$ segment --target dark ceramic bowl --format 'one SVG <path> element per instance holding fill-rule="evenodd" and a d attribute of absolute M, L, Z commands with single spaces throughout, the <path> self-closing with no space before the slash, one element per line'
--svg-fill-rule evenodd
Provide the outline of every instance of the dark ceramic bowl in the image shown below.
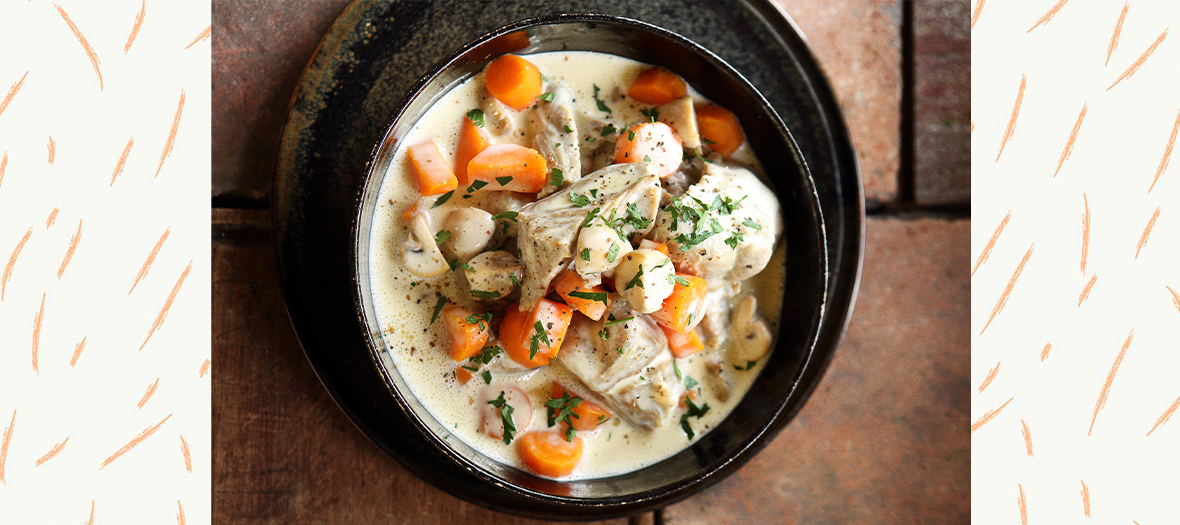
<path fill-rule="evenodd" d="M 806 368 L 815 345 L 825 305 L 828 276 L 825 232 L 814 184 L 797 145 L 775 111 L 744 77 L 714 54 L 679 35 L 639 21 L 604 15 L 560 15 L 525 20 L 505 26 L 461 47 L 424 74 L 400 104 L 380 143 L 374 149 L 358 205 L 354 233 L 353 273 L 355 306 L 374 362 L 397 403 L 424 438 L 461 467 L 493 485 L 536 500 L 572 507 L 637 509 L 654 500 L 668 502 L 688 496 L 736 469 L 770 441 L 780 425 L 776 425 Z M 690 447 L 658 463 L 631 473 L 600 479 L 559 481 L 543 478 L 487 458 L 458 439 L 444 439 L 450 433 L 417 400 L 396 368 L 383 364 L 389 362 L 372 303 L 369 276 L 370 231 L 380 187 L 400 140 L 437 99 L 482 69 L 492 59 L 508 51 L 523 54 L 565 50 L 609 53 L 668 68 L 684 77 L 699 93 L 734 112 L 741 122 L 751 146 L 767 172 L 766 181 L 779 196 L 785 225 L 783 236 L 788 247 L 781 319 L 770 359 L 742 401 L 726 419 Z M 512 49 L 520 35 L 506 36 L 522 31 L 530 36 L 528 48 Z"/>

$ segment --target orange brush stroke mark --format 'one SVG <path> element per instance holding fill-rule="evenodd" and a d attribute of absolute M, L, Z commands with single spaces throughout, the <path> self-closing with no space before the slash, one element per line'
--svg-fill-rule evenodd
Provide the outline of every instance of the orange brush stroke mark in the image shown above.
<path fill-rule="evenodd" d="M 1021 418 L 1022 429 L 1022 433 L 1026 447 L 1026 453 L 1030 458 L 1034 456 L 1033 448 L 1030 431 L 1025 421 Z"/>
<path fill-rule="evenodd" d="M 1085 270 L 1088 254 L 1090 234 L 1090 209 L 1088 205 L 1088 199 L 1085 193 L 1083 193 L 1084 205 L 1084 212 L 1082 220 L 1082 239 L 1080 265 L 1081 272 L 1085 275 Z"/>
<path fill-rule="evenodd" d="M 1086 517 L 1090 517 L 1091 514 L 1090 509 L 1090 496 L 1088 488 L 1085 483 L 1084 480 L 1080 480 L 1082 488 L 1081 490 L 1082 502 L 1083 500 L 1084 513 Z"/>
<path fill-rule="evenodd" d="M 151 385 L 148 388 L 137 405 L 137 409 L 141 409 L 150 399 L 154 394 L 158 386 L 160 380 L 158 377 L 155 382 Z"/>
<path fill-rule="evenodd" d="M 206 28 L 191 41 L 185 48 L 186 50 L 190 48 L 201 41 L 207 39 L 211 36 L 211 25 Z"/>
<path fill-rule="evenodd" d="M 1135 257 L 1137 259 L 1142 249 L 1146 244 L 1154 226 L 1154 225 L 1160 214 L 1160 207 L 1157 207 L 1142 233 L 1137 246 Z"/>
<path fill-rule="evenodd" d="M 178 525 L 185 525 L 185 516 L 184 512 L 183 507 L 180 500 L 177 500 L 178 507 L 178 511 L 177 518 Z"/>
<path fill-rule="evenodd" d="M 1146 435 L 1149 436 L 1159 427 L 1170 419 L 1180 406 L 1180 397 L 1178 397 L 1171 405 L 1156 421 L 1153 426 Z"/>
<path fill-rule="evenodd" d="M 93 525 L 94 521 L 95 505 L 95 500 L 92 499 L 92 501 L 90 513 L 89 518 L 86 524 L 87 525 Z"/>
<path fill-rule="evenodd" d="M 47 149 L 48 151 L 48 164 L 53 165 L 55 158 L 56 150 L 55 141 L 51 135 L 48 139 Z"/>
<path fill-rule="evenodd" d="M 76 363 L 85 347 L 87 339 L 85 336 L 76 346 L 73 354 L 70 361 L 70 367 L 73 368 L 76 364 Z"/>
<path fill-rule="evenodd" d="M 1098 275 L 1094 274 L 1084 288 L 1081 293 L 1078 300 L 1077 306 L 1080 307 L 1082 304 L 1088 297 L 1097 280 L 1097 276 Z"/>
<path fill-rule="evenodd" d="M 56 445 L 44 455 L 36 461 L 35 466 L 39 466 L 48 461 L 54 457 L 63 450 L 69 440 L 69 436 L 63 441 Z"/>
<path fill-rule="evenodd" d="M 1087 435 L 1091 435 L 1098 413 L 1104 406 L 1114 379 L 1120 365 L 1133 339 L 1134 330 L 1131 330 L 1110 370 L 1107 378 L 1103 386 L 1095 405 L 1091 423 Z"/>
<path fill-rule="evenodd" d="M 203 363 L 199 371 L 199 378 L 203 378 L 209 370 L 211 364 L 211 360 L 207 358 Z"/>
<path fill-rule="evenodd" d="M 1169 33 L 1166 28 L 1152 45 L 1113 82 L 1107 89 L 1107 92 L 1124 80 L 1131 77 L 1137 72 L 1147 59 L 1156 49 Z"/>
<path fill-rule="evenodd" d="M 57 275 L 59 281 L 62 277 L 78 246 L 82 233 L 83 220 L 79 220 L 79 224 L 75 235 L 72 237 L 66 253 L 58 270 Z"/>
<path fill-rule="evenodd" d="M 4 300 L 6 292 L 6 286 L 11 277 L 16 262 L 23 248 L 31 236 L 33 229 L 31 226 L 16 246 L 9 259 L 5 268 L 2 278 L 0 278 L 0 301 Z"/>
<path fill-rule="evenodd" d="M 101 62 L 86 39 L 62 7 L 55 3 L 54 5 L 63 19 L 67 24 L 76 38 L 82 46 L 89 59 L 98 78 L 100 85 L 100 91 L 103 91 L 103 81 L 99 63 Z"/>
<path fill-rule="evenodd" d="M 35 374 L 39 375 L 38 359 L 39 347 L 39 342 L 44 314 L 46 294 L 43 293 L 40 309 L 34 319 L 34 324 L 32 338 L 32 367 Z"/>
<path fill-rule="evenodd" d="M 1084 104 L 1076 120 L 1073 128 L 1065 146 L 1060 156 L 1053 178 L 1055 178 L 1065 162 L 1070 156 L 1082 124 L 1087 112 L 1088 104 Z"/>
<path fill-rule="evenodd" d="M 975 8 L 972 15 L 971 22 L 971 29 L 973 29 L 981 14 L 984 4 L 984 0 L 979 0 L 976 4 Z"/>
<path fill-rule="evenodd" d="M 1111 37 L 1104 65 L 1108 65 L 1113 52 L 1116 49 L 1121 32 L 1129 7 L 1129 2 L 1126 2 L 1122 10 Z"/>
<path fill-rule="evenodd" d="M 991 237 L 976 262 L 971 273 L 972 277 L 979 268 L 990 256 L 990 254 L 1006 225 L 1010 219 L 1012 212 L 1010 210 L 993 233 Z"/>
<path fill-rule="evenodd" d="M 0 115 L 2 115 L 21 88 L 29 72 L 27 69 L 23 76 L 16 82 L 12 85 L 8 93 L 2 102 L 0 102 Z"/>
<path fill-rule="evenodd" d="M 1026 31 L 1026 34 L 1051 20 L 1069 0 L 1060 0 L 1048 10 L 1041 18 L 1037 20 L 1035 24 Z"/>
<path fill-rule="evenodd" d="M 1029 260 L 1034 249 L 1034 245 L 1030 245 L 1024 256 L 1014 272 L 1003 292 L 992 311 L 987 322 L 980 333 L 984 333 L 994 319 L 1003 309 L 1016 283 L 1026 264 Z"/>
<path fill-rule="evenodd" d="M 121 154 L 121 155 L 114 169 L 109 186 L 112 187 L 116 179 L 122 173 L 126 160 L 134 143 L 134 139 L 132 136 L 129 140 Z"/>
<path fill-rule="evenodd" d="M 1050 351 L 1052 347 L 1051 343 L 1047 342 L 1043 348 L 1039 359 L 1043 362 L 1049 355 Z"/>
<path fill-rule="evenodd" d="M 998 161 L 1007 144 L 1012 137 L 1022 103 L 1023 97 L 1027 82 L 1026 75 L 1022 74 L 1022 77 L 1017 97 L 1014 104 L 1006 130 L 1003 136 L 999 151 L 995 160 Z"/>
<path fill-rule="evenodd" d="M 1180 294 L 1179 294 L 1169 286 L 1165 286 L 1172 295 L 1173 303 L 1179 312 L 1180 310 Z"/>
<path fill-rule="evenodd" d="M 132 44 L 135 40 L 141 28 L 146 11 L 146 0 L 143 0 L 140 10 L 135 20 L 133 27 L 125 44 L 124 53 L 127 54 Z"/>
<path fill-rule="evenodd" d="M 133 292 L 137 285 L 148 273 L 156 257 L 162 246 L 169 236 L 170 232 L 170 227 L 168 227 L 158 240 L 142 265 L 128 293 L 128 296 Z"/>
<path fill-rule="evenodd" d="M 0 186 L 2 186 L 7 165 L 8 161 L 8 154 L 6 150 L 3 155 L 2 159 L 0 159 Z"/>
<path fill-rule="evenodd" d="M 14 409 L 10 422 L 4 433 L 3 441 L 0 444 L 0 483 L 6 483 L 5 476 L 5 469 L 7 456 L 15 423 L 16 409 Z"/>
<path fill-rule="evenodd" d="M 1028 525 L 1027 505 L 1026 498 L 1023 490 L 1022 485 L 1018 484 L 1019 492 L 1018 504 L 1022 522 L 1022 525 Z"/>
<path fill-rule="evenodd" d="M 178 437 L 180 437 L 182 453 L 185 461 L 185 467 L 188 473 L 192 473 L 192 465 L 190 451 L 186 441 L 182 435 Z"/>
<path fill-rule="evenodd" d="M 56 206 L 50 213 L 47 218 L 45 225 L 46 229 L 47 229 L 54 224 L 56 219 L 59 212 L 59 210 Z"/>
<path fill-rule="evenodd" d="M 182 89 L 179 99 L 178 105 L 165 146 L 162 152 L 154 178 L 158 176 L 166 158 L 170 156 L 172 151 L 181 117 L 185 101 L 185 91 Z"/>
<path fill-rule="evenodd" d="M 1176 119 L 1163 155 L 1161 158 L 1160 163 L 1154 175 L 1152 183 L 1148 190 L 1149 194 L 1154 188 L 1160 177 L 1167 169 L 1175 144 L 1177 138 L 1178 130 L 1180 130 L 1180 111 L 1178 111 Z"/>
<path fill-rule="evenodd" d="M 163 323 L 180 289 L 188 275 L 192 267 L 192 261 L 190 261 L 175 284 L 143 342 L 139 350 L 143 349 L 154 334 L 160 327 Z"/>
<path fill-rule="evenodd" d="M 996 366 L 990 371 L 984 380 L 981 384 L 978 389 L 979 393 L 981 393 L 990 385 L 997 375 L 1000 368 L 1001 363 L 997 362 Z"/>
<path fill-rule="evenodd" d="M 1014 398 L 1010 398 L 1006 402 L 999 407 L 986 413 L 978 420 L 972 424 L 971 429 L 972 433 L 996 417 Z"/>
<path fill-rule="evenodd" d="M 152 435 L 170 418 L 172 414 L 170 414 L 155 425 L 146 429 L 109 457 L 100 465 L 100 470 L 104 468 Z"/>

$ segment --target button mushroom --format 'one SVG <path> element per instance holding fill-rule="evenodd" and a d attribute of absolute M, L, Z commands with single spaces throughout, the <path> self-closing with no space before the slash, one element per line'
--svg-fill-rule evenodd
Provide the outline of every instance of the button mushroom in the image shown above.
<path fill-rule="evenodd" d="M 484 252 L 471 259 L 464 273 L 470 285 L 472 292 L 481 292 L 483 296 L 498 298 L 507 297 L 512 291 L 523 275 L 523 268 L 518 259 L 506 251 Z"/>
<path fill-rule="evenodd" d="M 729 349 L 728 356 L 731 363 L 742 368 L 746 368 L 749 362 L 757 361 L 766 355 L 770 347 L 771 341 L 771 334 L 766 321 L 756 314 L 757 302 L 753 295 L 747 295 L 734 310 L 731 319 L 733 345 Z"/>
<path fill-rule="evenodd" d="M 672 293 L 675 283 L 672 279 L 674 268 L 669 257 L 654 249 L 641 248 L 625 255 L 616 270 L 615 283 L 617 290 L 631 305 L 637 313 L 651 313 L 660 309 L 664 300 Z"/>
<path fill-rule="evenodd" d="M 430 228 L 426 214 L 415 214 L 410 221 L 409 237 L 402 245 L 400 249 L 400 256 L 404 265 L 408 271 L 416 276 L 426 278 L 437 276 L 447 271 L 449 266 L 443 257 L 435 240 L 434 235 Z"/>
<path fill-rule="evenodd" d="M 485 249 L 494 232 L 495 224 L 491 214 L 479 208 L 468 207 L 456 209 L 447 214 L 442 224 L 442 230 L 451 233 L 442 243 L 443 248 L 449 256 L 464 260 L 471 258 Z"/>
<path fill-rule="evenodd" d="M 633 250 L 630 243 L 620 238 L 615 229 L 596 223 L 590 226 L 582 228 L 578 235 L 574 265 L 576 271 L 582 278 L 588 287 L 600 284 L 602 274 L 612 271 L 623 261 L 623 257 Z"/>

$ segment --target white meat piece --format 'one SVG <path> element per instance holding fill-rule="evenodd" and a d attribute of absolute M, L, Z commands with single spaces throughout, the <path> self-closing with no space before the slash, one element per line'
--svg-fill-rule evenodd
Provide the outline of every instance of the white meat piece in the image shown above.
<path fill-rule="evenodd" d="M 538 101 L 535 111 L 537 118 L 532 119 L 534 137 L 532 147 L 544 157 L 550 169 L 559 169 L 563 172 L 564 186 L 574 183 L 582 177 L 581 156 L 577 124 L 573 107 L 573 91 L 563 85 L 552 83 L 548 92 L 553 93 L 553 100 L 548 102 Z M 559 188 L 547 182 L 537 194 L 541 197 L 551 194 Z"/>

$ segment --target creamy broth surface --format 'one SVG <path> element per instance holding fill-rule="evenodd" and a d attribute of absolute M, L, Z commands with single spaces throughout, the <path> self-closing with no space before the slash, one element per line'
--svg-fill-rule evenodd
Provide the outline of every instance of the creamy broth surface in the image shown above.
<path fill-rule="evenodd" d="M 484 73 L 480 73 L 446 93 L 414 126 L 402 142 L 384 176 L 370 234 L 371 247 L 369 265 L 374 307 L 390 359 L 424 407 L 452 434 L 447 439 L 458 439 L 494 460 L 521 467 L 516 447 L 481 432 L 481 390 L 487 387 L 478 372 L 463 385 L 454 374 L 458 364 L 446 352 L 447 339 L 441 322 L 430 323 L 440 293 L 455 304 L 480 311 L 461 274 L 451 271 L 432 278 L 419 278 L 406 270 L 397 252 L 409 234 L 402 214 L 419 196 L 404 148 L 433 138 L 444 158 L 453 165 L 458 142 L 460 118 L 479 105 Z M 681 451 L 721 422 L 744 396 L 766 360 L 761 358 L 750 370 L 738 370 L 727 364 L 723 374 L 730 386 L 727 401 L 720 401 L 710 387 L 705 366 L 709 356 L 728 348 L 707 349 L 676 362 L 682 376 L 699 382 L 698 405 L 709 404 L 708 413 L 690 420 L 696 436 L 689 440 L 677 415 L 653 430 L 643 430 L 615 417 L 591 431 L 576 432 L 583 441 L 582 457 L 573 473 L 563 479 L 599 478 L 628 472 L 650 465 Z M 574 109 L 597 115 L 594 86 L 613 111 L 605 118 L 619 128 L 646 120 L 639 110 L 648 107 L 625 98 L 612 101 L 608 96 L 617 89 L 623 92 L 647 65 L 623 57 L 589 52 L 552 52 L 523 56 L 551 80 L 561 83 L 574 92 Z M 530 430 L 547 430 L 545 407 L 553 380 L 583 397 L 588 393 L 571 373 L 555 364 L 520 373 L 493 372 L 493 382 L 511 381 L 528 391 L 532 409 Z M 777 330 L 782 300 L 786 247 L 780 242 L 764 271 L 741 284 L 741 296 L 750 292 L 758 298 L 758 313 L 770 323 L 772 333 Z M 747 145 L 743 145 L 730 161 L 760 171 Z M 460 187 L 446 206 L 462 207 L 478 203 L 479 196 L 463 200 L 464 187 Z M 707 102 L 689 86 L 688 91 L 696 102 Z M 491 324 L 494 334 L 501 320 L 494 319 Z M 527 136 L 512 141 L 525 145 Z M 725 346 L 740 344 L 730 339 Z"/>

